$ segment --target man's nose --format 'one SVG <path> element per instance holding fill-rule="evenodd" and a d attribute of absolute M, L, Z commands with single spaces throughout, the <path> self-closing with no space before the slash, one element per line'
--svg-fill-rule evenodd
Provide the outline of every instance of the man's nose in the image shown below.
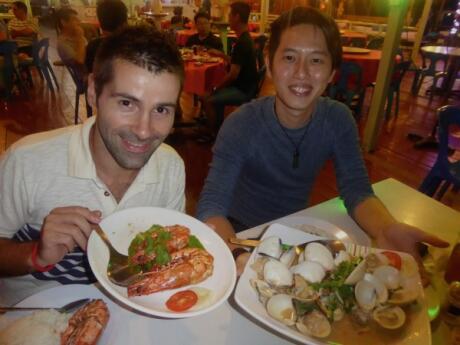
<path fill-rule="evenodd" d="M 144 140 L 150 138 L 153 130 L 151 120 L 150 114 L 146 113 L 145 113 L 138 117 L 137 122 L 133 125 L 132 129 L 133 133 L 137 136 L 139 140 Z"/>

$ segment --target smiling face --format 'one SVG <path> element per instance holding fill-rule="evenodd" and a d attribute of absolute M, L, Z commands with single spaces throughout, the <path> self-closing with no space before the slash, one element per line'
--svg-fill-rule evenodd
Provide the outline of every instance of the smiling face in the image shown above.
<path fill-rule="evenodd" d="M 282 33 L 279 45 L 274 55 L 273 60 L 269 62 L 270 69 L 269 73 L 275 86 L 276 92 L 275 110 L 280 120 L 286 127 L 294 128 L 303 126 L 310 117 L 318 99 L 322 94 L 333 77 L 334 73 L 330 54 L 327 47 L 324 35 L 320 29 L 310 24 L 302 24 L 288 28 Z"/>
<path fill-rule="evenodd" d="M 113 79 L 105 85 L 97 100 L 94 88 L 94 80 L 90 77 L 88 95 L 91 105 L 97 108 L 97 115 L 93 138 L 93 154 L 96 164 L 101 161 L 106 166 L 112 166 L 124 169 L 136 170 L 142 168 L 169 133 L 173 125 L 176 105 L 180 90 L 180 78 L 175 74 L 164 71 L 156 74 L 124 60 L 116 59 L 113 63 Z"/>
<path fill-rule="evenodd" d="M 210 22 L 207 18 L 203 17 L 199 17 L 196 21 L 196 28 L 199 35 L 199 36 L 204 37 L 208 36 L 210 31 Z"/>

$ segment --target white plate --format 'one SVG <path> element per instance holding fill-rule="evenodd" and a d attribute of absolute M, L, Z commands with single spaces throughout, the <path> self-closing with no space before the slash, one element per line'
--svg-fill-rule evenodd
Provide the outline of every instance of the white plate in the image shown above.
<path fill-rule="evenodd" d="M 352 47 L 344 46 L 343 48 L 342 46 L 343 53 L 356 54 L 367 54 L 371 52 L 371 50 L 364 48 L 356 47 Z"/>
<path fill-rule="evenodd" d="M 274 330 L 284 335 L 303 343 L 319 345 L 324 344 L 330 344 L 331 338 L 327 342 L 301 334 L 296 330 L 287 326 L 272 318 L 268 315 L 264 306 L 259 302 L 257 294 L 250 284 L 250 279 L 256 277 L 256 274 L 250 266 L 256 258 L 257 253 L 254 251 L 251 256 L 245 269 L 239 280 L 235 294 L 235 299 L 239 306 L 255 318 Z M 423 294 L 423 289 L 416 269 L 416 263 L 412 257 L 404 253 L 400 253 L 403 260 L 403 266 L 411 267 L 415 273 L 419 288 L 421 297 L 419 302 L 421 309 L 411 316 L 410 328 L 404 333 L 404 338 L 390 342 L 393 344 L 403 345 L 426 345 L 431 344 L 431 337 L 429 321 Z M 262 239 L 269 236 L 279 236 L 286 244 L 299 244 L 309 240 L 314 240 L 320 238 L 280 224 L 272 224 L 266 231 L 262 237 Z M 347 246 L 347 250 L 356 253 L 364 254 L 377 249 L 359 246 L 351 244 Z M 333 343 L 345 344 L 348 342 L 344 339 L 334 339 Z"/>
<path fill-rule="evenodd" d="M 277 223 L 291 227 L 316 236 L 337 239 L 345 243 L 351 243 L 355 242 L 355 239 L 351 238 L 347 233 L 335 225 L 323 220 L 316 218 L 305 216 L 290 216 L 278 220 Z"/>
<path fill-rule="evenodd" d="M 199 309 L 193 307 L 186 311 L 178 313 L 168 310 L 165 305 L 168 298 L 177 291 L 187 289 L 187 287 L 159 292 L 145 296 L 128 297 L 127 289 L 111 283 L 107 276 L 106 271 L 109 258 L 109 250 L 103 241 L 94 231 L 91 235 L 88 244 L 88 256 L 90 265 L 96 277 L 100 283 L 112 296 L 128 306 L 145 313 L 156 316 L 168 318 L 182 318 L 200 315 L 214 309 L 225 301 L 232 291 L 236 281 L 236 270 L 232 254 L 222 239 L 210 228 L 200 221 L 185 214 L 173 210 L 151 207 L 138 207 L 124 210 L 114 213 L 103 220 L 100 224 L 116 249 L 126 255 L 130 243 L 137 233 L 145 231 L 154 224 L 167 225 L 179 224 L 189 228 L 192 234 L 196 235 L 210 254 L 214 257 L 214 267 L 213 274 L 203 282 L 193 285 L 206 288 L 212 291 L 213 297 L 209 304 Z"/>

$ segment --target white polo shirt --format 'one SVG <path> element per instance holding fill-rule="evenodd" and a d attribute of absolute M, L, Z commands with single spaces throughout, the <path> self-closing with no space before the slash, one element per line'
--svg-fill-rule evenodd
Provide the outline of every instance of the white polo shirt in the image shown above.
<path fill-rule="evenodd" d="M 89 134 L 96 117 L 91 117 L 84 124 L 36 134 L 25 137 L 11 147 L 0 160 L 0 237 L 26 241 L 38 239 L 43 220 L 55 207 L 74 206 L 82 206 L 94 210 L 100 210 L 104 217 L 118 210 L 140 206 L 150 206 L 163 207 L 178 210 L 183 212 L 185 208 L 185 174 L 183 161 L 173 148 L 164 143 L 156 150 L 148 162 L 141 170 L 119 203 L 115 199 L 105 185 L 96 175 L 96 170 L 89 147 Z M 0 305 L 11 305 L 32 294 L 58 284 L 89 283 L 86 255 L 80 250 L 69 254 L 49 272 L 10 278 L 0 279 Z"/>

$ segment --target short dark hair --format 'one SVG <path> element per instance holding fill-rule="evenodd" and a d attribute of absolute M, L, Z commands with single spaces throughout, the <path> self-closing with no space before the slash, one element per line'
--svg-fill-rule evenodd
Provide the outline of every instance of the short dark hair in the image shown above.
<path fill-rule="evenodd" d="M 28 11 L 27 7 L 25 3 L 20 1 L 16 1 L 12 3 L 14 4 L 13 5 L 19 9 L 25 12 L 26 14 Z"/>
<path fill-rule="evenodd" d="M 204 18 L 208 20 L 209 21 L 211 20 L 210 15 L 206 12 L 201 11 L 195 14 L 197 15 L 194 16 L 194 20 L 195 24 L 197 22 L 199 18 Z"/>
<path fill-rule="evenodd" d="M 313 8 L 305 7 L 296 7 L 280 15 L 271 25 L 271 31 L 268 46 L 268 51 L 270 63 L 270 67 L 272 67 L 274 55 L 279 46 L 282 34 L 288 28 L 304 24 L 309 24 L 319 28 L 322 32 L 325 38 L 328 50 L 331 56 L 332 64 L 333 69 L 339 69 L 342 59 L 342 47 L 339 30 L 336 23 L 332 18 L 325 15 Z"/>
<path fill-rule="evenodd" d="M 103 0 L 97 4 L 97 16 L 101 27 L 103 31 L 113 32 L 119 28 L 127 23 L 127 8 L 125 4 L 120 0 Z"/>
<path fill-rule="evenodd" d="M 230 6 L 232 15 L 233 14 L 238 14 L 240 18 L 241 21 L 246 24 L 248 23 L 250 12 L 250 7 L 248 3 L 241 1 L 236 1 L 238 2 L 233 2 Z"/>
<path fill-rule="evenodd" d="M 69 8 L 61 8 L 57 10 L 55 14 L 56 18 L 56 22 L 59 28 L 62 29 L 62 21 L 69 21 L 72 16 L 78 16 L 78 12 L 73 9 Z"/>
<path fill-rule="evenodd" d="M 183 10 L 182 6 L 175 6 L 173 10 L 174 15 L 180 16 L 181 14 L 182 16 Z"/>
<path fill-rule="evenodd" d="M 103 40 L 97 52 L 93 69 L 96 96 L 99 97 L 103 90 L 104 85 L 108 83 L 112 80 L 114 74 L 113 67 L 114 60 L 118 59 L 127 61 L 147 70 L 155 74 L 158 74 L 166 71 L 178 75 L 182 85 L 184 78 L 184 70 L 182 58 L 177 46 L 171 37 L 166 33 L 161 32 L 150 25 L 137 25 L 135 26 L 125 26 Z"/>

